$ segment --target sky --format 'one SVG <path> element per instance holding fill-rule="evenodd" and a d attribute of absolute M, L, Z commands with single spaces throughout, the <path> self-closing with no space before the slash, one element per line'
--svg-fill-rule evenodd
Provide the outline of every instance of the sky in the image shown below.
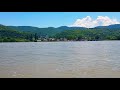
<path fill-rule="evenodd" d="M 84 27 L 91 28 L 97 26 L 105 26 L 113 24 L 119 24 L 120 22 L 120 12 L 0 12 L 0 24 L 6 25 L 9 26 L 33 26 L 42 28 L 43 27 L 53 27 L 68 26 L 72 27 L 73 26 L 80 27 Z"/>

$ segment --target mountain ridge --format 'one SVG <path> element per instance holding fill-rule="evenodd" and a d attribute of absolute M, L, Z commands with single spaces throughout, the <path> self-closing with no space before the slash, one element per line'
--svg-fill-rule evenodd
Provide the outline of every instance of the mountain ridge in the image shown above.
<path fill-rule="evenodd" d="M 75 29 L 73 28 L 84 29 L 88 29 L 85 27 L 80 27 L 76 26 L 78 27 L 74 26 L 70 27 L 71 26 L 66 26 L 52 27 L 44 27 L 30 26 L 6 26 L 9 27 L 17 27 L 17 28 L 21 27 L 25 27 L 34 28 L 42 29 L 45 28 L 43 29 L 48 28 L 50 28 L 59 29 L 57 28 L 62 29 L 66 29 L 70 28 Z M 104 26 L 98 26 L 92 28 L 120 28 L 120 24 L 110 24 L 112 25 Z M 0 25 L 2 25 L 1 23 Z M 5 26 L 4 24 L 3 26 Z M 90 28 L 89 27 L 89 29 L 90 29 Z"/>

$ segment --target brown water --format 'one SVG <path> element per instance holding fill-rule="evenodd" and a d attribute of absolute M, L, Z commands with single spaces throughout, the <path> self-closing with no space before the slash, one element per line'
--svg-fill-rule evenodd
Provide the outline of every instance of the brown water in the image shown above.
<path fill-rule="evenodd" d="M 91 77 L 89 78 L 100 77 L 98 78 L 105 77 L 120 77 L 120 41 L 83 41 L 79 42 L 29 42 L 9 43 L 0 43 L 0 78 L 58 78 L 74 78 L 72 77 L 78 78 Z"/>

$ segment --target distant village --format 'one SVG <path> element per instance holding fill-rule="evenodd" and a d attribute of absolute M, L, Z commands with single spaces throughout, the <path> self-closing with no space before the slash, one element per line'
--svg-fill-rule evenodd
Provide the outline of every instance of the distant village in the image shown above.
<path fill-rule="evenodd" d="M 57 38 L 39 38 L 35 41 L 38 42 L 51 42 L 58 41 L 56 42 L 63 41 L 87 41 L 83 39 L 79 40 L 77 39 L 71 40 L 69 40 L 65 38 L 55 39 Z"/>
<path fill-rule="evenodd" d="M 55 38 L 47 36 L 39 36 L 39 38 L 36 34 L 35 37 L 32 38 L 34 42 L 53 42 L 66 41 L 89 41 L 85 38 L 86 39 L 78 39 L 78 38 L 70 40 L 66 38 L 58 38 L 60 39 L 56 38 Z M 97 40 L 93 40 L 91 41 L 95 41 Z"/>
<path fill-rule="evenodd" d="M 37 42 L 46 42 L 59 41 L 70 41 L 65 38 L 55 39 L 57 38 L 39 38 L 38 37 Z"/>
<path fill-rule="evenodd" d="M 33 35 L 32 34 L 32 38 L 31 36 L 30 41 L 39 42 L 48 42 L 61 41 L 77 41 L 75 40 L 69 40 L 66 38 L 59 38 L 59 39 L 47 36 L 48 35 L 44 36 L 37 36 L 37 34 Z"/>

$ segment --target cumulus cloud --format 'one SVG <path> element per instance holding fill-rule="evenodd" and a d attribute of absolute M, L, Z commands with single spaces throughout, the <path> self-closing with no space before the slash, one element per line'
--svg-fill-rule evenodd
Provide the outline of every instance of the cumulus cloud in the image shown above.
<path fill-rule="evenodd" d="M 98 26 L 107 26 L 113 24 L 120 24 L 120 22 L 116 19 L 114 18 L 112 19 L 107 16 L 99 16 L 94 20 L 89 16 L 86 17 L 81 19 L 77 19 L 73 25 L 70 26 L 83 27 L 92 28 Z"/>

